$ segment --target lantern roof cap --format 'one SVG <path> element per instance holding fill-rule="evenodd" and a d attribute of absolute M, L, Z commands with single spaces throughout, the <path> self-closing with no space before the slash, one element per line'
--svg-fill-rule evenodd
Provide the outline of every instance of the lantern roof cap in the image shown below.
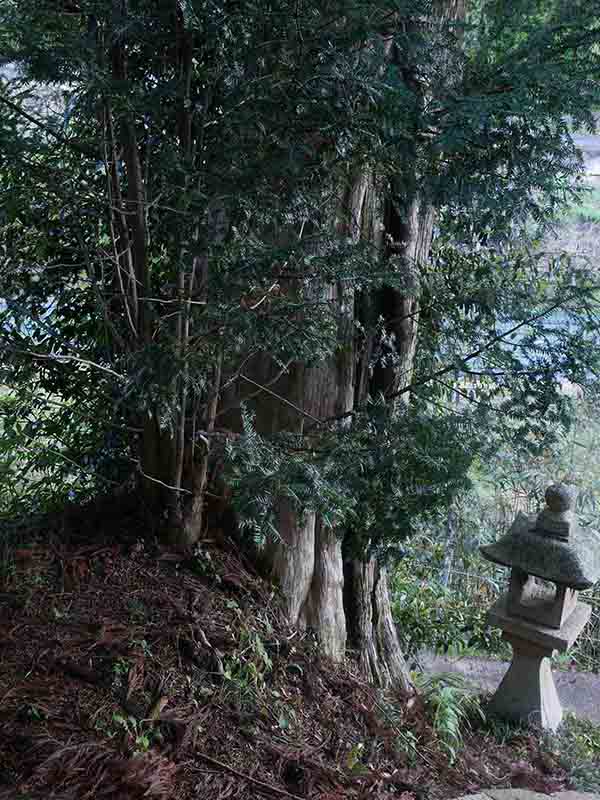
<path fill-rule="evenodd" d="M 574 512 L 576 489 L 565 484 L 555 484 L 546 490 L 546 507 L 537 515 L 518 514 L 507 534 L 494 543 L 480 548 L 483 556 L 494 563 L 520 570 L 528 574 L 575 589 L 587 589 L 600 579 L 600 535 L 590 528 L 580 527 Z"/>

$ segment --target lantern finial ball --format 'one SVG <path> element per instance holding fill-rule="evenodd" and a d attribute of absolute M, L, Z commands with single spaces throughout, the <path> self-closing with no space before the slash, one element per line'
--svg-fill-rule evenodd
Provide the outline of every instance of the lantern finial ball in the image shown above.
<path fill-rule="evenodd" d="M 573 508 L 575 497 L 575 493 L 571 488 L 564 484 L 559 483 L 549 486 L 545 493 L 545 497 L 548 508 L 553 512 L 562 512 L 569 511 Z"/>

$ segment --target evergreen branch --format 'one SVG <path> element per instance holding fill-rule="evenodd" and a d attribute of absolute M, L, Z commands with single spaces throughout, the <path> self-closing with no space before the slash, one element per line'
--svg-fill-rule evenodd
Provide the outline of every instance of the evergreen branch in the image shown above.
<path fill-rule="evenodd" d="M 464 391 L 457 387 L 436 378 L 436 382 L 448 389 L 456 393 L 461 396 L 465 399 L 474 404 L 482 407 L 488 410 L 496 410 L 490 404 L 482 402 L 471 397 Z"/>
<path fill-rule="evenodd" d="M 506 331 L 491 338 L 483 345 L 460 359 L 463 364 L 482 355 L 494 345 L 526 326 L 546 316 L 579 296 L 582 291 L 588 294 L 598 290 L 598 286 L 594 286 L 579 291 L 554 303 L 544 310 L 533 315 L 518 323 Z M 401 389 L 383 396 L 386 402 L 402 396 L 417 388 L 437 379 L 458 369 L 456 363 L 452 363 L 434 372 L 408 384 Z M 363 410 L 363 405 L 342 414 L 326 418 L 319 422 L 323 425 L 352 417 Z M 305 412 L 300 412 L 307 416 Z"/>
<path fill-rule="evenodd" d="M 89 470 L 70 457 L 60 451 L 48 446 L 44 445 L 43 450 L 62 459 L 73 466 L 86 475 L 93 478 L 98 478 L 107 483 L 116 486 L 120 485 L 118 482 L 101 474 L 96 471 Z M 29 441 L 30 445 L 36 445 L 35 439 L 24 431 L 22 431 L 22 435 Z"/>
<path fill-rule="evenodd" d="M 453 414 L 460 417 L 466 417 L 467 415 L 448 405 L 432 398 L 419 394 L 417 391 L 416 393 L 426 401 L 424 402 L 430 403 L 435 406 L 446 412 Z"/>
<path fill-rule="evenodd" d="M 546 316 L 564 305 L 579 296 L 582 291 L 578 291 L 565 299 L 564 298 L 554 303 L 544 310 L 533 315 L 518 323 L 506 331 L 491 338 L 483 345 L 460 359 L 463 364 L 478 357 L 487 351 L 495 344 L 505 339 L 522 328 Z M 456 364 L 454 363 L 434 372 L 386 396 L 385 400 L 392 400 L 409 392 L 414 388 L 429 382 L 453 371 L 457 369 Z M 595 291 L 599 288 L 595 286 L 583 291 L 587 293 Z"/>
<path fill-rule="evenodd" d="M 548 370 L 541 368 L 525 370 L 489 370 L 487 371 L 483 370 L 479 371 L 475 370 L 460 370 L 463 374 L 476 376 L 489 377 L 500 377 L 520 375 L 537 375 L 542 374 Z"/>

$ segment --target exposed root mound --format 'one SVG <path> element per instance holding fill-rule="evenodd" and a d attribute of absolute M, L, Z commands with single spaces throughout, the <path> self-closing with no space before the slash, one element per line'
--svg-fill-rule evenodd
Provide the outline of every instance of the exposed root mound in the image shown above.
<path fill-rule="evenodd" d="M 227 550 L 205 540 L 192 558 L 135 542 L 130 519 L 126 539 L 111 520 L 111 538 L 99 539 L 97 519 L 92 532 L 82 516 L 70 544 L 49 534 L 16 552 L 12 579 L 0 589 L 0 795 L 3 799 L 110 800 L 153 798 L 161 800 L 280 798 L 331 800 L 450 798 L 495 785 L 500 788 L 516 785 L 548 792 L 566 787 L 565 775 L 555 764 L 539 758 L 535 737 L 519 742 L 519 754 L 481 734 L 471 736 L 460 759 L 452 766 L 436 741 L 418 698 L 384 695 L 370 687 L 349 664 L 339 667 L 322 658 L 311 636 L 288 628 L 274 592 L 232 548 Z"/>

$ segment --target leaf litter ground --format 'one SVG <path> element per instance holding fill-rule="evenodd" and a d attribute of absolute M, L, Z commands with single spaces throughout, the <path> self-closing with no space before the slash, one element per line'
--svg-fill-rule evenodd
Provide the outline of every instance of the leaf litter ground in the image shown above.
<path fill-rule="evenodd" d="M 380 693 L 362 680 L 352 662 L 339 667 L 322 658 L 312 637 L 287 627 L 273 587 L 260 578 L 232 544 L 205 540 L 191 558 L 142 542 L 138 521 L 131 519 L 100 521 L 83 517 L 69 531 L 50 528 L 13 552 L 13 567 L 0 590 L 0 798 L 53 798 L 60 800 L 141 800 L 282 798 L 442 800 L 488 788 L 529 788 L 548 793 L 569 787 L 566 774 L 530 734 L 503 745 L 481 730 L 470 733 L 454 765 L 436 739 L 420 698 Z"/>

